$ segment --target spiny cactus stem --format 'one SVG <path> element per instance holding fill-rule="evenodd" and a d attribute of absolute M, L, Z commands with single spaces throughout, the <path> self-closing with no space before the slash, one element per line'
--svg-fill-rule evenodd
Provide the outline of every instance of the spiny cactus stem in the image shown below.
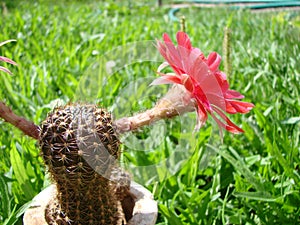
<path fill-rule="evenodd" d="M 189 112 L 195 111 L 195 104 L 193 101 L 185 102 L 182 97 L 186 94 L 184 90 L 180 87 L 176 85 L 171 88 L 168 92 L 153 108 L 135 115 L 131 117 L 126 117 L 116 120 L 114 123 L 115 128 L 118 133 L 123 133 L 135 130 L 142 127 L 146 125 L 150 125 L 159 120 L 172 118 L 183 114 Z"/>
<path fill-rule="evenodd" d="M 0 102 L 0 117 L 4 119 L 7 122 L 11 124 L 20 130 L 26 135 L 31 137 L 37 140 L 39 139 L 39 126 L 35 125 L 33 122 L 29 121 L 24 118 L 20 117 L 13 113 L 13 111 L 7 106 L 2 102 Z"/>

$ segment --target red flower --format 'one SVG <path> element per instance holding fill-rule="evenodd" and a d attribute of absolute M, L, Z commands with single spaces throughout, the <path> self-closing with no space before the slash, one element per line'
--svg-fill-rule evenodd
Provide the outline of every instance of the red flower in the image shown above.
<path fill-rule="evenodd" d="M 163 38 L 164 42 L 157 41 L 157 48 L 166 61 L 158 67 L 158 74 L 161 76 L 152 82 L 152 85 L 165 84 L 178 84 L 183 85 L 189 94 L 189 98 L 194 101 L 197 109 L 197 116 L 198 116 L 196 129 L 199 129 L 206 121 L 209 113 L 217 123 L 219 127 L 221 127 L 233 133 L 243 132 L 243 130 L 236 125 L 226 116 L 224 112 L 232 114 L 239 113 L 247 113 L 255 106 L 251 103 L 243 102 L 234 99 L 241 99 L 245 97 L 238 92 L 233 90 L 229 90 L 229 84 L 224 73 L 219 70 L 219 66 L 222 58 L 215 52 L 210 53 L 207 59 L 200 50 L 200 49 L 192 47 L 190 40 L 187 34 L 183 32 L 177 32 L 177 39 L 178 47 L 175 46 L 168 35 L 164 33 Z M 170 66 L 175 73 L 161 73 L 161 70 L 167 66 Z"/>
<path fill-rule="evenodd" d="M 17 63 L 10 59 L 3 56 L 0 56 L 0 61 L 2 61 L 15 65 L 17 65 Z M 4 67 L 0 66 L 0 71 L 6 72 L 7 73 L 12 74 L 9 69 L 8 69 Z M 0 42 L 0 47 L 3 45 L 12 41 L 16 41 L 14 40 L 6 40 L 8 41 Z"/>

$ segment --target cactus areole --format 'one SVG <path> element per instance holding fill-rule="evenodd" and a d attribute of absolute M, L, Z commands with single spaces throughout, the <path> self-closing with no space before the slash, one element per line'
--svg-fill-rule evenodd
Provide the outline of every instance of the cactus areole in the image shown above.
<path fill-rule="evenodd" d="M 55 200 L 47 208 L 45 214 L 46 221 L 50 224 L 122 224 L 122 200 L 128 197 L 130 182 L 129 176 L 125 173 L 117 166 L 116 162 L 120 154 L 119 141 L 112 125 L 112 119 L 110 114 L 105 110 L 94 105 L 83 105 L 77 104 L 55 109 L 41 124 L 40 137 L 39 144 L 41 148 L 44 161 L 47 166 L 52 179 L 57 187 L 57 195 Z M 129 219 L 130 215 L 125 216 Z"/>

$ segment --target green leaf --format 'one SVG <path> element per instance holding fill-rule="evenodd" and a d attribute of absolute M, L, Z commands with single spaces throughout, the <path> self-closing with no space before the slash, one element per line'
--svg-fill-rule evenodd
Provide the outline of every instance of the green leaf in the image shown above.
<path fill-rule="evenodd" d="M 249 199 L 261 201 L 268 202 L 281 202 L 283 201 L 283 197 L 275 197 L 271 196 L 268 192 L 234 192 L 233 195 L 237 197 L 247 198 Z"/>
<path fill-rule="evenodd" d="M 159 204 L 159 209 L 162 214 L 168 219 L 169 224 L 176 225 L 182 225 L 181 220 L 179 219 L 177 215 L 176 215 L 168 209 L 165 205 L 161 204 Z"/>
<path fill-rule="evenodd" d="M 7 218 L 10 213 L 10 198 L 11 198 L 9 193 L 8 186 L 7 182 L 5 182 L 4 176 L 2 173 L 0 176 L 0 198 L 1 202 L 0 204 L 1 208 L 1 212 L 0 215 L 2 215 L 2 217 Z"/>
<path fill-rule="evenodd" d="M 15 224 L 18 220 L 25 212 L 30 206 L 30 205 L 32 201 L 30 201 L 24 204 L 19 208 L 17 210 L 17 206 L 16 204 L 13 210 L 7 219 L 5 220 L 3 225 L 11 225 Z"/>
<path fill-rule="evenodd" d="M 15 215 L 16 209 L 17 209 L 17 205 L 15 205 L 13 209 L 8 218 L 5 219 L 3 225 L 11 225 L 16 224 L 14 223 L 18 220 L 17 219 Z"/>
<path fill-rule="evenodd" d="M 218 153 L 229 162 L 233 165 L 236 170 L 237 171 L 247 179 L 249 183 L 250 183 L 259 191 L 264 191 L 265 189 L 263 183 L 257 178 L 254 175 L 247 166 L 244 160 L 239 155 L 232 147 L 229 147 L 229 149 L 235 157 L 235 158 L 228 153 L 225 149 L 219 149 L 211 145 L 207 145 Z"/>
<path fill-rule="evenodd" d="M 24 196 L 27 201 L 32 199 L 35 195 L 35 193 L 32 186 L 29 178 L 26 172 L 26 169 L 24 165 L 21 157 L 19 153 L 15 147 L 14 146 L 10 153 L 10 158 L 13 170 L 14 173 L 17 180 L 23 191 Z"/>

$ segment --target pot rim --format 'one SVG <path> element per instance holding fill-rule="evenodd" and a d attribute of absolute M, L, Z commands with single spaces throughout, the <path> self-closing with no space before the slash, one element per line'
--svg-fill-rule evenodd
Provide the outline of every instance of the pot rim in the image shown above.
<path fill-rule="evenodd" d="M 135 205 L 133 211 L 133 216 L 126 225 L 154 225 L 156 222 L 158 211 L 157 202 L 153 198 L 153 196 L 151 192 L 141 185 L 133 181 L 132 180 L 130 187 L 130 193 L 135 196 Z M 37 196 L 34 197 L 30 206 L 24 213 L 23 222 L 24 225 L 48 225 L 45 219 L 45 210 L 47 205 L 56 195 L 56 188 L 55 184 L 51 184 L 40 192 Z"/>

